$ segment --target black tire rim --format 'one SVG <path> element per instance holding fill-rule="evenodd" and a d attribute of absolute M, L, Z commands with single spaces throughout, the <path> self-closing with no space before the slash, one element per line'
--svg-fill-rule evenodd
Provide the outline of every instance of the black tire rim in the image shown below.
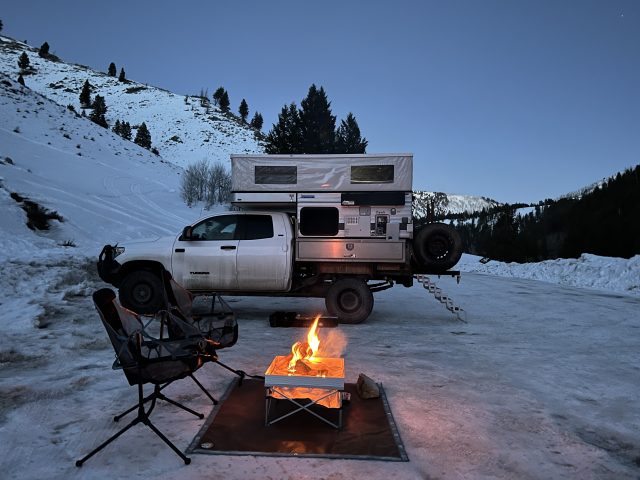
<path fill-rule="evenodd" d="M 435 235 L 431 238 L 430 238 L 427 244 L 427 249 L 429 253 L 434 259 L 438 260 L 442 260 L 446 258 L 450 251 L 449 246 L 449 242 L 448 238 L 442 235 Z"/>
<path fill-rule="evenodd" d="M 135 285 L 135 286 L 132 290 L 132 295 L 134 302 L 140 305 L 144 305 L 150 301 L 153 295 L 153 289 L 149 284 L 145 283 L 140 283 Z"/>
<path fill-rule="evenodd" d="M 347 313 L 352 313 L 356 311 L 360 308 L 361 302 L 359 295 L 353 290 L 346 290 L 339 296 L 338 303 L 341 310 Z"/>

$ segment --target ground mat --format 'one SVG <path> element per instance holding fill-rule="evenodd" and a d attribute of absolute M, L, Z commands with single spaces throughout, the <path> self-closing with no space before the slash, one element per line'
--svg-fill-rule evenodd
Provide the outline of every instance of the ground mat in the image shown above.
<path fill-rule="evenodd" d="M 394 422 L 381 384 L 381 398 L 363 400 L 358 397 L 354 384 L 345 384 L 345 391 L 351 393 L 351 399 L 343 408 L 343 426 L 341 430 L 335 429 L 303 410 L 269 426 L 265 426 L 265 391 L 263 380 L 243 379 L 241 386 L 237 380 L 233 382 L 187 450 L 188 453 L 239 455 L 300 456 L 396 461 L 409 461 Z M 296 408 L 287 400 L 278 400 L 274 413 L 278 416 Z M 337 411 L 314 406 L 317 412 L 336 421 Z"/>

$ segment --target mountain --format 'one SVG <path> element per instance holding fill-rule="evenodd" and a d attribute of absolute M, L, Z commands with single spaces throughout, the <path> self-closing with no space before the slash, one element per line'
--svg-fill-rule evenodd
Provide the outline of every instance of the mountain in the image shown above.
<path fill-rule="evenodd" d="M 148 237 L 173 233 L 200 215 L 198 209 L 189 209 L 179 197 L 179 181 L 183 169 L 97 125 L 0 73 L 0 204 L 0 258 L 37 255 L 44 250 L 68 243 L 92 249 L 94 256 L 97 246 L 125 238 Z M 29 230 L 26 224 L 26 210 L 42 218 L 49 211 L 48 230 Z"/>
<path fill-rule="evenodd" d="M 183 167 L 203 159 L 229 166 L 230 153 L 260 153 L 265 150 L 254 130 L 243 124 L 234 116 L 222 113 L 216 106 L 202 106 L 200 98 L 175 94 L 159 88 L 129 80 L 121 82 L 116 78 L 81 65 L 66 63 L 54 56 L 41 59 L 37 49 L 8 37 L 0 36 L 0 70 L 13 81 L 17 80 L 20 73 L 18 60 L 22 53 L 27 53 L 32 70 L 23 76 L 27 87 L 63 106 L 72 105 L 77 112 L 82 112 L 79 97 L 84 84 L 87 79 L 92 87 L 91 96 L 100 95 L 104 97 L 107 107 L 106 120 L 111 128 L 117 120 L 129 122 L 133 128 L 145 122 L 151 134 L 152 146 L 158 149 L 161 156 L 172 163 Z M 110 60 L 105 59 L 105 70 Z"/>
<path fill-rule="evenodd" d="M 422 218 L 426 217 L 431 204 L 435 202 L 436 213 L 449 214 L 470 213 L 479 212 L 485 209 L 489 209 L 502 204 L 492 199 L 484 197 L 465 195 L 450 194 L 439 192 L 413 191 L 413 209 L 415 218 Z"/>

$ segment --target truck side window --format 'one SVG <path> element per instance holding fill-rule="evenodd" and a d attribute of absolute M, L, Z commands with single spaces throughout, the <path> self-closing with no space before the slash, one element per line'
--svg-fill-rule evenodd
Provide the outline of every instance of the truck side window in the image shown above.
<path fill-rule="evenodd" d="M 303 236 L 335 236 L 339 230 L 339 213 L 337 208 L 333 207 L 303 207 L 300 211 L 300 231 Z"/>
<path fill-rule="evenodd" d="M 271 238 L 274 236 L 274 232 L 272 218 L 270 215 L 244 215 L 243 217 L 245 224 L 245 233 L 243 238 L 246 240 L 253 240 Z"/>
<path fill-rule="evenodd" d="M 192 240 L 231 240 L 235 238 L 235 235 L 237 223 L 237 215 L 226 215 L 208 218 L 193 227 L 192 232 Z"/>

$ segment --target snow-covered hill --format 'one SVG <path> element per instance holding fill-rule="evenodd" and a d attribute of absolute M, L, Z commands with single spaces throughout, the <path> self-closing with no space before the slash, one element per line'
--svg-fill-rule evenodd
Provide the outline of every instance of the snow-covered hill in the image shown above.
<path fill-rule="evenodd" d="M 43 249 L 70 242 L 95 251 L 101 244 L 127 238 L 144 237 L 172 233 L 199 215 L 199 211 L 186 207 L 179 194 L 180 168 L 53 102 L 7 77 L 0 74 L 0 202 L 2 214 L 0 222 L 0 259 L 38 255 Z M 28 199 L 61 216 L 63 221 L 52 220 L 49 232 L 33 232 L 26 227 L 26 216 L 20 198 Z"/>
<path fill-rule="evenodd" d="M 164 159 L 182 167 L 203 159 L 228 165 L 230 153 L 260 153 L 264 151 L 262 144 L 256 138 L 253 130 L 240 124 L 235 118 L 224 114 L 215 106 L 203 107 L 199 99 L 175 94 L 165 90 L 133 81 L 119 82 L 117 78 L 87 67 L 39 57 L 38 50 L 8 37 L 0 36 L 0 70 L 15 82 L 19 75 L 18 58 L 25 51 L 35 72 L 24 76 L 26 86 L 63 106 L 72 105 L 77 111 L 81 111 L 79 96 L 86 79 L 93 88 L 92 98 L 97 94 L 104 96 L 108 110 L 105 118 L 111 127 L 117 120 L 129 122 L 133 127 L 145 122 L 151 134 L 153 146 L 157 148 Z M 109 62 L 105 58 L 105 67 Z"/>
<path fill-rule="evenodd" d="M 450 194 L 446 194 L 423 191 L 414 191 L 414 195 L 413 208 L 415 217 L 420 218 L 426 217 L 430 202 L 442 195 L 446 195 L 446 199 L 441 207 L 443 213 L 451 214 L 480 212 L 484 209 L 489 209 L 501 204 L 497 201 L 484 197 L 466 195 Z"/>

